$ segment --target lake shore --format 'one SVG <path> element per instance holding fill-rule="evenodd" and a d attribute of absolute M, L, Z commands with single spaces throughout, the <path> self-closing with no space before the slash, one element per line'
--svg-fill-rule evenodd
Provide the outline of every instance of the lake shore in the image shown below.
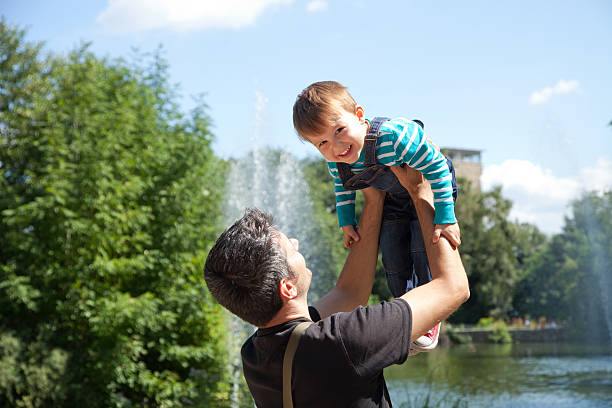
<path fill-rule="evenodd" d="M 570 340 L 569 335 L 569 330 L 565 327 L 559 328 L 536 328 L 532 329 L 526 328 L 508 328 L 508 332 L 512 338 L 512 343 L 530 343 L 553 342 L 565 342 Z M 453 332 L 462 336 L 469 337 L 472 343 L 493 343 L 490 337 L 494 330 L 493 328 L 462 328 L 452 327 Z M 444 329 L 440 336 L 440 341 L 444 344 L 451 343 L 450 337 Z"/>

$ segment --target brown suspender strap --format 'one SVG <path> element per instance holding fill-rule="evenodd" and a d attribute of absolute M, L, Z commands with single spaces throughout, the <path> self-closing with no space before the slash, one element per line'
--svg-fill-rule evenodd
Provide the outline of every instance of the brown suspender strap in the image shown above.
<path fill-rule="evenodd" d="M 283 408 L 293 408 L 292 392 L 291 387 L 291 380 L 293 359 L 302 335 L 305 331 L 313 322 L 311 321 L 307 321 L 298 324 L 292 332 L 284 354 L 283 363 Z"/>

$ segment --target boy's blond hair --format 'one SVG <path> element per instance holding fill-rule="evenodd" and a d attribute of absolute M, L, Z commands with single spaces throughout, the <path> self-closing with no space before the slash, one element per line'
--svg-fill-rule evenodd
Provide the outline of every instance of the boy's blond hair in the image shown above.
<path fill-rule="evenodd" d="M 341 108 L 349 112 L 354 112 L 357 105 L 345 86 L 335 81 L 322 81 L 313 83 L 305 89 L 299 94 L 293 107 L 293 123 L 298 135 L 303 140 L 307 140 L 308 135 L 315 135 L 324 131 L 326 127 L 330 125 L 335 118 L 335 115 Z"/>

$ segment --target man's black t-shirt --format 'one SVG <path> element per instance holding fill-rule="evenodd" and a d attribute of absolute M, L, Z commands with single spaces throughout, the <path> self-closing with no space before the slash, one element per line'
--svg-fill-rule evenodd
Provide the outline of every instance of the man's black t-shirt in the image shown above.
<path fill-rule="evenodd" d="M 315 324 L 311 325 L 302 336 L 293 363 L 292 380 L 294 407 L 334 407 L 391 407 L 391 402 L 383 375 L 383 369 L 393 364 L 402 364 L 406 359 L 409 352 L 412 322 L 411 310 L 408 304 L 400 298 L 374 306 L 360 307 L 351 312 L 337 313 L 321 320 L 317 310 L 311 306 L 310 315 Z M 257 330 L 245 343 L 241 349 L 245 379 L 258 408 L 282 407 L 282 359 L 292 328 L 306 319 L 296 319 L 273 327 Z"/>

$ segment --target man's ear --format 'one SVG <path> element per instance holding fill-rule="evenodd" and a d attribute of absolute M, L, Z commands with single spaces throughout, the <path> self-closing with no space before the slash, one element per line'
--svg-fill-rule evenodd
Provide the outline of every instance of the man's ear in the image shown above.
<path fill-rule="evenodd" d="M 296 298 L 298 294 L 298 290 L 297 285 L 293 281 L 288 278 L 282 278 L 279 284 L 280 294 L 282 299 L 290 300 Z"/>
<path fill-rule="evenodd" d="M 365 114 L 364 109 L 361 105 L 357 105 L 355 108 L 355 114 L 361 122 L 364 122 L 365 120 Z"/>

